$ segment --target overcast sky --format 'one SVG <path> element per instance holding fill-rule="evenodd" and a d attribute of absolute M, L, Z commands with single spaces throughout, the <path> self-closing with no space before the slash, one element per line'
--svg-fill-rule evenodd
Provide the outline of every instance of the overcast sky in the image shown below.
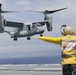
<path fill-rule="evenodd" d="M 65 24 L 72 25 L 76 31 L 76 0 L 65 0 L 67 1 L 63 0 L 0 0 L 0 3 L 2 3 L 2 9 L 5 10 L 23 11 L 18 13 L 2 14 L 7 21 L 20 22 L 26 23 L 30 22 L 39 21 L 43 21 L 44 15 L 39 13 L 34 13 L 26 11 L 29 10 L 40 10 L 38 11 L 49 10 L 59 9 L 61 8 L 68 7 L 68 9 L 55 13 L 51 15 L 53 20 L 53 31 L 49 32 L 48 33 L 46 29 L 44 35 L 45 36 L 57 37 L 61 36 L 61 34 L 60 29 L 61 25 Z M 25 36 L 24 38 L 19 38 L 18 41 L 13 41 L 12 37 L 11 39 L 10 36 L 10 35 L 6 33 L 2 33 L 4 34 L 0 34 L 0 58 L 6 58 L 10 57 L 8 58 L 19 57 L 34 57 L 45 56 L 60 55 L 61 51 L 60 48 L 61 50 L 60 46 L 50 43 L 45 42 L 38 39 L 33 38 L 32 37 L 30 41 L 27 40 Z"/>

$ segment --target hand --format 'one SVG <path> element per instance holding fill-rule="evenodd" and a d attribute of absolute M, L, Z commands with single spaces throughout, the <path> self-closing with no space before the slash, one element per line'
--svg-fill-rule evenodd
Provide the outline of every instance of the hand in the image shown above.
<path fill-rule="evenodd" d="M 39 39 L 39 36 L 33 36 L 33 38 L 35 38 Z"/>

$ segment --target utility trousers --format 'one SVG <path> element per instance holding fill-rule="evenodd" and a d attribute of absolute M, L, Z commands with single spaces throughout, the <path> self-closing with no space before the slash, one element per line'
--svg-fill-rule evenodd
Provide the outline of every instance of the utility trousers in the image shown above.
<path fill-rule="evenodd" d="M 76 75 L 76 64 L 65 64 L 67 65 L 62 65 L 62 71 L 63 75 Z"/>

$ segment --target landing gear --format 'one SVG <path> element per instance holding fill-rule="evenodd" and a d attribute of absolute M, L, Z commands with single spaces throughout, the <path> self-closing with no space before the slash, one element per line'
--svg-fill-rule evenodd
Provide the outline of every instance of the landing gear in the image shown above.
<path fill-rule="evenodd" d="M 32 39 L 28 36 L 27 39 L 28 40 Z"/>
<path fill-rule="evenodd" d="M 15 35 L 14 37 L 14 41 L 17 41 L 17 37 Z"/>

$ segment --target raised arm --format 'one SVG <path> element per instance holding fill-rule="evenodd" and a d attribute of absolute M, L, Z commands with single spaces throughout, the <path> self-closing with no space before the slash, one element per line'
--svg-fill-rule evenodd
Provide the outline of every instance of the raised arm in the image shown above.
<path fill-rule="evenodd" d="M 53 38 L 55 37 L 47 37 L 41 36 L 43 37 L 37 37 L 41 40 L 45 40 L 43 41 L 50 42 L 56 44 L 60 44 L 61 46 L 61 37 Z"/>

